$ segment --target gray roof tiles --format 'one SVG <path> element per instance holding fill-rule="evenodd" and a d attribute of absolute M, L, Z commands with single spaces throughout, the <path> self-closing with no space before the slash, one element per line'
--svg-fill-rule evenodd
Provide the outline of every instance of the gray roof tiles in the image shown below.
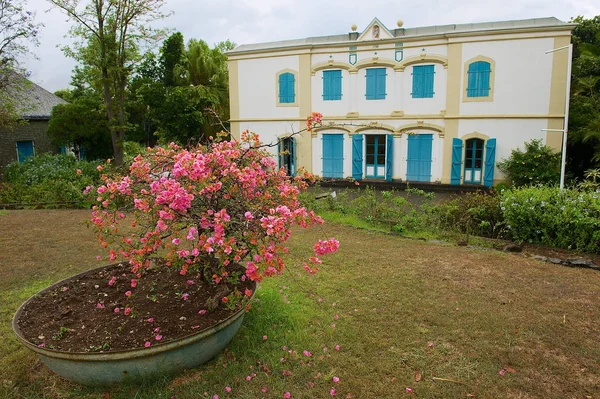
<path fill-rule="evenodd" d="M 59 104 L 65 104 L 67 102 L 33 82 L 30 82 L 31 85 L 24 91 L 23 95 L 27 97 L 25 109 L 21 112 L 24 119 L 50 119 L 52 108 Z"/>
<path fill-rule="evenodd" d="M 536 28 L 543 27 L 558 27 L 573 28 L 575 24 L 566 23 L 554 17 L 530 19 L 476 23 L 461 24 L 441 25 L 422 27 L 393 29 L 389 31 L 398 38 L 417 38 L 423 36 L 477 32 L 482 32 L 509 29 Z M 332 44 L 352 44 L 358 42 L 355 40 L 350 40 L 349 34 L 342 34 L 338 35 L 332 35 L 263 43 L 240 45 L 227 54 L 233 54 L 245 52 L 292 47 L 307 45 Z"/>

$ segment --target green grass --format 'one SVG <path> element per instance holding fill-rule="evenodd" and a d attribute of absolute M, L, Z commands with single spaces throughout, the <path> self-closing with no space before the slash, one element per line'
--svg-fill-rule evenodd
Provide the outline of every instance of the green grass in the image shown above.
<path fill-rule="evenodd" d="M 510 254 L 428 243 L 328 222 L 322 229 L 296 230 L 290 242 L 291 251 L 300 258 L 310 256 L 315 239 L 334 235 L 341 243 L 340 251 L 324 260 L 319 274 L 309 276 L 299 270 L 299 260 L 290 257 L 285 274 L 262 283 L 252 310 L 246 316 L 242 328 L 224 353 L 198 370 L 190 370 L 179 376 L 108 389 L 82 388 L 58 378 L 37 361 L 34 355 L 21 347 L 10 331 L 10 318 L 20 303 L 37 290 L 64 276 L 66 270 L 39 271 L 36 263 L 62 249 L 64 265 L 77 265 L 77 260 L 97 255 L 97 244 L 78 235 L 78 252 L 71 253 L 60 246 L 48 247 L 27 270 L 17 270 L 19 264 L 0 259 L 0 272 L 15 269 L 21 278 L 0 285 L 0 326 L 3 338 L 0 342 L 0 395 L 28 398 L 213 398 L 281 398 L 287 390 L 296 398 L 329 398 L 333 386 L 339 398 L 408 398 L 407 387 L 413 388 L 413 397 L 434 398 L 514 398 L 596 398 L 600 384 L 600 316 L 598 310 L 600 279 L 595 271 L 539 263 Z M 54 232 L 51 227 L 66 211 L 33 211 L 30 223 L 45 217 L 47 228 L 36 233 L 55 243 L 55 235 L 69 235 L 68 231 Z M 12 213 L 2 218 L 18 220 L 24 236 L 32 226 L 26 223 L 28 212 Z M 13 224 L 0 224 L 0 238 L 5 233 L 2 226 L 11 226 L 12 234 L 19 234 Z M 500 376 L 500 369 L 515 371 Z M 340 383 L 332 383 L 332 376 L 340 377 Z M 303 355 L 304 349 L 313 353 L 310 358 Z M 414 380 L 417 373 L 423 377 L 419 383 Z M 224 392 L 227 385 L 233 389 L 231 393 Z M 244 378 L 257 374 L 249 382 Z"/>

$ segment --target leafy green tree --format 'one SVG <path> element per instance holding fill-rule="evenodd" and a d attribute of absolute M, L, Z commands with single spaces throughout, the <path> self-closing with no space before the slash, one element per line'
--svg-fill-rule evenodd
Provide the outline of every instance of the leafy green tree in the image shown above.
<path fill-rule="evenodd" d="M 176 75 L 176 69 L 180 68 L 184 61 L 185 54 L 184 37 L 180 32 L 176 32 L 164 41 L 163 45 L 160 52 L 160 66 L 162 74 L 162 79 L 165 86 L 174 86 L 178 83 L 181 83 L 181 77 Z"/>
<path fill-rule="evenodd" d="M 600 15 L 587 20 L 580 16 L 571 21 L 578 24 L 573 31 L 573 40 L 574 46 L 572 76 L 572 83 L 570 107 L 569 136 L 567 151 L 567 163 L 569 174 L 581 180 L 586 170 L 600 166 Z"/>
<path fill-rule="evenodd" d="M 127 104 L 128 87 L 135 63 L 140 60 L 139 48 L 142 42 L 155 41 L 162 37 L 162 31 L 151 29 L 151 23 L 166 16 L 160 10 L 166 0 L 84 0 L 47 0 L 61 10 L 74 22 L 70 35 L 78 39 L 71 48 L 65 48 L 66 54 L 79 61 L 84 68 L 88 68 L 88 74 L 96 77 L 94 85 L 102 87 L 104 107 L 108 121 L 115 164 L 120 166 L 123 162 L 123 150 L 122 146 L 128 126 Z"/>
<path fill-rule="evenodd" d="M 54 107 L 52 113 L 47 132 L 53 143 L 58 146 L 66 144 L 74 144 L 81 148 L 85 149 L 87 159 L 104 159 L 109 158 L 112 152 L 110 132 L 102 102 L 98 99 L 91 97 L 83 97 L 66 104 L 61 104 Z"/>
<path fill-rule="evenodd" d="M 29 86 L 27 79 L 27 74 L 21 62 L 24 57 L 32 55 L 28 46 L 35 46 L 39 44 L 38 38 L 39 30 L 42 25 L 34 22 L 35 14 L 25 9 L 25 2 L 21 0 L 0 0 L 0 127 L 12 128 L 18 123 L 22 112 L 32 105 L 28 103 L 27 90 Z"/>
<path fill-rule="evenodd" d="M 558 184 L 560 176 L 560 168 L 561 154 L 558 152 L 553 152 L 552 148 L 542 144 L 540 139 L 535 139 L 525 144 L 525 150 L 524 152 L 517 148 L 511 151 L 511 156 L 498 163 L 497 166 L 516 187 L 541 184 L 546 185 L 554 185 Z"/>

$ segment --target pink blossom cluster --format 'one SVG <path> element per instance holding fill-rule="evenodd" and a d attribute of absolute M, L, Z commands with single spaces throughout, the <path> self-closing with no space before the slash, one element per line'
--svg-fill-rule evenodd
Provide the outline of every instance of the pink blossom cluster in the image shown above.
<path fill-rule="evenodd" d="M 246 278 L 259 281 L 263 278 L 281 273 L 285 266 L 282 257 L 289 250 L 284 244 L 290 238 L 292 225 L 304 227 L 324 223 L 321 218 L 301 205 L 297 196 L 316 178 L 300 169 L 295 177 L 287 176 L 284 170 L 277 169 L 276 163 L 254 133 L 244 132 L 240 141 L 216 141 L 206 146 L 201 145 L 188 149 L 172 144 L 165 148 L 160 147 L 149 149 L 146 155 L 138 155 L 125 175 L 103 175 L 103 184 L 96 189 L 98 204 L 93 208 L 92 219 L 98 238 L 104 247 L 110 249 L 110 260 L 122 259 L 130 262 L 135 273 L 142 273 L 145 268 L 150 266 L 150 259 L 160 255 L 168 265 L 175 267 L 185 276 L 194 265 L 211 268 L 210 273 L 203 273 L 217 283 L 228 276 L 232 263 L 239 263 L 246 267 Z M 314 249 L 317 256 L 335 252 L 339 247 L 339 242 L 333 238 L 315 243 Z M 321 122 L 322 116 L 316 112 L 309 119 L 312 127 Z M 130 220 L 130 227 L 124 229 L 120 224 Z M 137 280 L 131 280 L 131 288 L 136 289 Z M 321 263 L 317 258 L 310 258 L 313 263 Z M 247 293 L 239 293 L 239 297 L 248 297 Z"/>

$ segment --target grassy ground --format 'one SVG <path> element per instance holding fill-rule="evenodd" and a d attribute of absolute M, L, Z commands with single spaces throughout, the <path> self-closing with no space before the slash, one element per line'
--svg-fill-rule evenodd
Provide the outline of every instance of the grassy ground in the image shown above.
<path fill-rule="evenodd" d="M 290 271 L 261 285 L 259 299 L 226 352 L 205 366 L 172 379 L 165 378 L 146 383 L 141 388 L 132 386 L 107 390 L 78 387 L 59 378 L 42 366 L 31 352 L 22 348 L 12 334 L 9 323 L 16 308 L 30 295 L 54 281 L 95 265 L 99 247 L 82 222 L 89 214 L 85 211 L 10 211 L 0 216 L 0 396 L 24 398 L 209 398 L 281 398 L 288 390 L 293 398 L 328 398 L 333 387 L 340 398 L 600 398 L 600 275 L 592 270 L 567 268 L 536 262 L 510 254 L 420 242 L 334 224 L 324 225 L 324 229 L 298 230 L 289 245 L 298 256 L 308 256 L 315 238 L 334 236 L 342 242 L 340 252 L 325 259 L 320 272 L 313 276 L 300 275 L 294 259 L 289 260 Z"/>

